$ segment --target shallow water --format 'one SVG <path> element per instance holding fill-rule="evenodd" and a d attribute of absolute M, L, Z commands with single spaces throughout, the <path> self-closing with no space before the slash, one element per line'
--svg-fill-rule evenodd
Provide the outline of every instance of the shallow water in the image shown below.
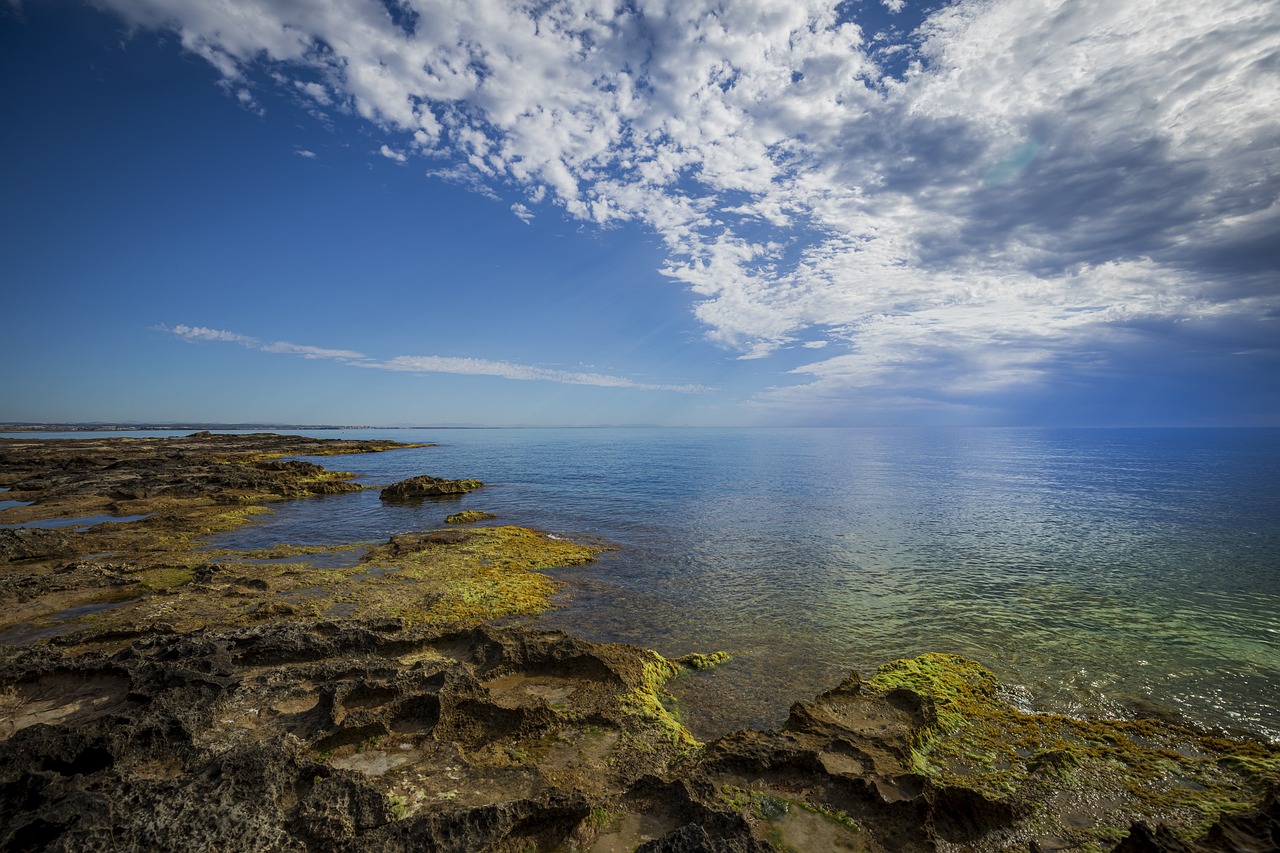
<path fill-rule="evenodd" d="M 22 523 L 8 524 L 0 524 L 0 529 L 32 528 L 53 529 L 69 527 L 86 528 L 106 523 L 129 523 L 147 518 L 149 515 L 116 516 L 108 514 L 97 515 L 69 518 L 55 518 L 37 519 Z"/>
<path fill-rule="evenodd" d="M 376 491 L 294 502 L 214 543 L 235 548 L 386 540 L 392 533 L 440 526 L 446 514 L 472 508 L 500 514 L 495 523 L 525 524 L 572 537 L 603 537 L 618 546 L 590 565 L 554 573 L 573 584 L 561 607 L 539 621 L 595 639 L 634 642 L 673 655 L 724 648 L 736 655 L 730 663 L 677 684 L 688 722 L 703 737 L 743 726 L 776 725 L 793 702 L 829 688 L 852 669 L 868 674 L 884 661 L 929 651 L 952 651 L 980 660 L 1016 689 L 1027 706 L 1079 713 L 1159 713 L 1280 738 L 1280 430 L 815 429 L 765 430 L 542 430 L 321 431 L 314 436 L 437 441 L 439 447 L 312 460 L 381 486 L 417 474 L 480 479 L 491 485 L 464 497 L 413 505 L 381 503 Z"/>

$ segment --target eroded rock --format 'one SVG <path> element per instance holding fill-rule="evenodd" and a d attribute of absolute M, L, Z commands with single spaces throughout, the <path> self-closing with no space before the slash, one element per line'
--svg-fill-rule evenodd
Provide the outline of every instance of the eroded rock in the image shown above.
<path fill-rule="evenodd" d="M 1266 850 L 1274 842 L 1277 813 L 1275 784 L 1254 807 L 1222 818 L 1205 833 L 1186 823 L 1158 826 L 1138 798 L 1100 804 L 1091 798 L 1097 778 L 1039 777 L 999 796 L 920 767 L 920 751 L 946 712 L 942 699 L 923 690 L 854 678 L 794 709 L 784 729 L 736 733 L 701 746 L 664 709 L 663 680 L 696 670 L 634 647 L 587 642 L 560 632 L 490 627 L 451 630 L 410 626 L 401 620 L 350 620 L 135 638 L 125 646 L 3 649 L 0 660 L 0 847 L 7 849 L 324 850 L 763 851 L 1017 851 L 1119 846 L 1123 850 Z M 1091 803 L 1090 821 L 1071 824 L 1064 815 Z M 1276 759 L 1275 749 L 1255 755 L 1255 770 Z"/>
<path fill-rule="evenodd" d="M 278 625 L 240 631 L 140 638 L 122 650 L 72 655 L 45 648 L 3 650 L 0 659 L 5 701 L 0 706 L 0 848 L 86 850 L 104 846 L 122 850 L 495 849 L 551 849 L 590 834 L 581 828 L 592 812 L 624 794 L 643 776 L 667 773 L 682 754 L 661 725 L 629 713 L 622 697 L 656 689 L 652 672 L 662 659 L 639 648 L 592 644 L 561 634 L 480 628 L 452 633 L 413 629 L 393 621 Z"/>

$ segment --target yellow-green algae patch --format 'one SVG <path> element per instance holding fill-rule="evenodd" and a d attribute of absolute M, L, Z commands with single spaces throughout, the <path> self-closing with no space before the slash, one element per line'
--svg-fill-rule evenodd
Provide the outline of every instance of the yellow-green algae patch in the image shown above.
<path fill-rule="evenodd" d="M 1187 839 L 1195 836 L 1217 817 L 1253 808 L 1260 802 L 1269 783 L 1280 781 L 1280 748 L 1250 741 L 1230 741 L 1158 720 L 1080 720 L 1057 714 L 1033 714 L 1020 711 L 998 698 L 996 676 L 977 663 L 955 655 L 936 653 L 885 664 L 863 687 L 864 694 L 881 695 L 902 687 L 926 697 L 925 724 L 915 732 L 912 742 L 913 769 L 940 785 L 971 789 L 989 799 L 1028 803 L 1053 788 L 1097 793 L 1111 787 L 1118 798 L 1132 802 L 1130 819 L 1158 820 L 1172 825 Z M 1100 835 L 1128 828 L 1097 826 Z"/>
<path fill-rule="evenodd" d="M 320 549 L 303 546 L 286 546 L 250 552 L 219 551 L 207 555 L 218 562 L 195 566 L 177 562 L 151 576 L 138 575 L 146 591 L 159 591 L 117 609 L 85 618 L 82 625 L 125 631 L 161 621 L 177 630 L 251 623 L 271 618 L 362 618 L 396 616 L 413 623 L 476 623 L 492 619 L 533 614 L 548 608 L 558 585 L 542 570 L 589 562 L 597 552 L 593 548 L 524 528 L 510 526 L 464 530 L 453 529 L 400 535 L 345 565 L 315 567 L 304 561 L 257 563 L 317 553 L 337 554 L 367 545 Z"/>
<path fill-rule="evenodd" d="M 548 609 L 558 585 L 541 572 L 546 569 L 582 564 L 594 560 L 596 549 L 515 525 L 460 531 L 444 531 L 395 536 L 390 544 L 371 550 L 364 560 L 367 567 L 384 570 L 375 585 L 395 584 L 403 594 L 391 607 L 392 614 L 419 622 L 472 622 L 541 612 Z"/>
<path fill-rule="evenodd" d="M 445 524 L 458 525 L 462 525 L 475 523 L 479 521 L 496 518 L 495 514 L 478 510 L 467 510 L 449 515 L 445 519 Z"/>
<path fill-rule="evenodd" d="M 678 700 L 665 689 L 665 684 L 674 678 L 692 670 L 697 671 L 711 668 L 729 660 L 729 653 L 721 651 L 706 654 L 694 653 L 670 660 L 651 650 L 645 650 L 648 657 L 644 664 L 642 684 L 621 697 L 620 701 L 624 714 L 638 718 L 664 734 L 667 741 L 681 754 L 687 754 L 703 746 L 683 724 Z"/>

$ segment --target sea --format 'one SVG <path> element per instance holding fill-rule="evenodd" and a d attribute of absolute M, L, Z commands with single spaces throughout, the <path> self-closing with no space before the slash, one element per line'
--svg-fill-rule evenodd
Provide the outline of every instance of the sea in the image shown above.
<path fill-rule="evenodd" d="M 725 665 L 672 682 L 686 724 L 699 738 L 782 724 L 792 703 L 830 689 L 853 671 L 870 677 L 882 663 L 928 652 L 950 652 L 977 660 L 998 675 L 1006 697 L 1027 710 L 1128 718 L 1154 716 L 1280 742 L 1280 429 L 799 428 L 771 429 L 598 428 L 301 431 L 316 436 L 436 443 L 434 447 L 311 460 L 379 487 L 418 474 L 483 480 L 486 487 L 464 496 L 409 504 L 384 504 L 376 490 L 290 502 L 209 544 L 232 548 L 384 541 L 394 533 L 440 527 L 447 514 L 473 508 L 497 514 L 493 524 L 518 524 L 607 546 L 594 563 L 549 572 L 565 584 L 553 610 L 526 622 L 595 640 L 638 644 L 670 656 L 724 650 L 733 656 Z"/>

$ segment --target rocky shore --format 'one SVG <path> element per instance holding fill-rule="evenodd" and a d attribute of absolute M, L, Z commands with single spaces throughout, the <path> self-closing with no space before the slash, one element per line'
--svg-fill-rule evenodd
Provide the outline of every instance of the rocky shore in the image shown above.
<path fill-rule="evenodd" d="M 593 560 L 597 548 L 517 527 L 466 524 L 398 534 L 387 541 L 323 549 L 286 543 L 258 552 L 209 551 L 205 536 L 248 522 L 274 502 L 365 488 L 347 475 L 289 457 L 392 451 L 397 444 L 202 433 L 178 439 L 0 440 L 0 497 L 18 503 L 0 511 L 0 524 L 88 517 L 91 527 L 0 528 L 0 850 L 752 851 L 1267 850 L 1280 849 L 1280 751 L 1269 745 L 1149 720 L 1117 722 L 1020 713 L 1003 700 L 996 680 L 977 663 L 941 653 L 890 664 L 795 706 L 780 730 L 739 732 L 701 744 L 681 725 L 678 705 L 663 687 L 673 679 L 711 678 L 724 653 L 693 654 L 674 660 L 631 646 L 593 643 L 511 621 L 549 607 L 556 585 L 545 569 Z M 100 524 L 99 515 L 141 519 Z"/>

